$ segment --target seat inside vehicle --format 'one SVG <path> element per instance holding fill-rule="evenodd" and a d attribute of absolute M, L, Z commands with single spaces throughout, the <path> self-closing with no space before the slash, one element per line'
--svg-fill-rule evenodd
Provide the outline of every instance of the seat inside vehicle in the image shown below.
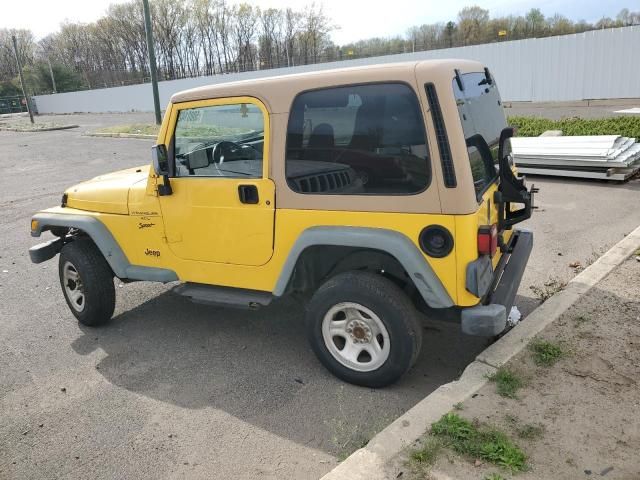
<path fill-rule="evenodd" d="M 361 181 L 363 187 L 356 193 L 365 194 L 394 193 L 405 194 L 417 193 L 427 187 L 430 168 L 422 117 L 415 94 L 405 84 L 364 84 L 303 93 L 296 98 L 290 116 L 287 139 L 287 163 L 297 160 L 328 162 L 352 169 Z"/>

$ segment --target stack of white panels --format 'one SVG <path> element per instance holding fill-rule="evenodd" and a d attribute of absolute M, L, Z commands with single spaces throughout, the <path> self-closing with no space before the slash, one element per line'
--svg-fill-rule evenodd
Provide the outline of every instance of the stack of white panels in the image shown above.
<path fill-rule="evenodd" d="M 617 180 L 625 180 L 640 170 L 640 144 L 636 143 L 636 139 L 614 135 L 603 135 L 600 136 L 521 137 L 512 138 L 512 153 L 519 172 L 533 174 Z"/>

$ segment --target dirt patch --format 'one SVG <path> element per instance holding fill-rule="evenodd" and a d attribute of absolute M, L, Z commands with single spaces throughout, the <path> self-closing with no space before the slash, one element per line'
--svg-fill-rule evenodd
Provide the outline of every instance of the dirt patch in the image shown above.
<path fill-rule="evenodd" d="M 534 340 L 562 346 L 562 354 L 553 362 L 536 362 L 536 349 L 527 348 L 505 366 L 526 380 L 515 398 L 506 398 L 497 393 L 496 383 L 489 383 L 472 398 L 457 406 L 456 413 L 469 420 L 502 431 L 523 449 L 527 457 L 527 471 L 520 473 L 489 465 L 478 459 L 460 456 L 447 449 L 441 450 L 432 468 L 416 468 L 411 465 L 410 450 L 396 468 L 396 473 L 403 471 L 402 479 L 431 478 L 429 471 L 443 473 L 454 479 L 516 478 L 523 479 L 574 479 L 601 478 L 625 480 L 638 480 L 640 476 L 640 262 L 632 258 L 619 267 Z"/>

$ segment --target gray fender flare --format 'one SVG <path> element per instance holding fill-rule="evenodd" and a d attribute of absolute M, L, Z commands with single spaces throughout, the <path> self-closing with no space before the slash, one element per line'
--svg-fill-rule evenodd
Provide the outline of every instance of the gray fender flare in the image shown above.
<path fill-rule="evenodd" d="M 88 215 L 62 214 L 41 212 L 34 215 L 33 219 L 38 221 L 38 227 L 30 233 L 34 237 L 40 237 L 42 232 L 57 226 L 75 228 L 83 231 L 91 238 L 103 255 L 117 277 L 135 280 L 153 281 L 165 283 L 178 280 L 176 273 L 171 270 L 144 266 L 139 266 L 131 264 L 113 236 L 106 226 L 96 218 Z"/>
<path fill-rule="evenodd" d="M 282 296 L 292 275 L 298 258 L 306 248 L 317 245 L 343 246 L 369 248 L 386 252 L 396 258 L 410 276 L 426 303 L 433 308 L 445 308 L 452 307 L 454 303 L 439 279 L 414 243 L 405 235 L 396 231 L 379 228 L 349 227 L 338 226 L 321 226 L 308 228 L 297 238 L 284 264 L 273 292 L 274 296 Z"/>

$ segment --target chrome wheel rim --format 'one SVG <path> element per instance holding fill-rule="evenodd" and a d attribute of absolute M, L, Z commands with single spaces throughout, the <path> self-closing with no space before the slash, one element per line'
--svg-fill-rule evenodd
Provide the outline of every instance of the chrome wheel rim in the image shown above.
<path fill-rule="evenodd" d="M 85 307 L 85 299 L 84 286 L 81 278 L 76 268 L 71 262 L 67 261 L 63 267 L 63 288 L 71 306 L 76 312 L 82 312 Z"/>
<path fill-rule="evenodd" d="M 326 312 L 322 324 L 322 333 L 325 346 L 331 354 L 339 363 L 348 368 L 360 372 L 368 372 L 380 368 L 388 359 L 390 351 L 390 342 L 388 332 L 384 324 L 372 310 L 360 304 L 352 302 L 344 302 L 335 305 Z"/>

